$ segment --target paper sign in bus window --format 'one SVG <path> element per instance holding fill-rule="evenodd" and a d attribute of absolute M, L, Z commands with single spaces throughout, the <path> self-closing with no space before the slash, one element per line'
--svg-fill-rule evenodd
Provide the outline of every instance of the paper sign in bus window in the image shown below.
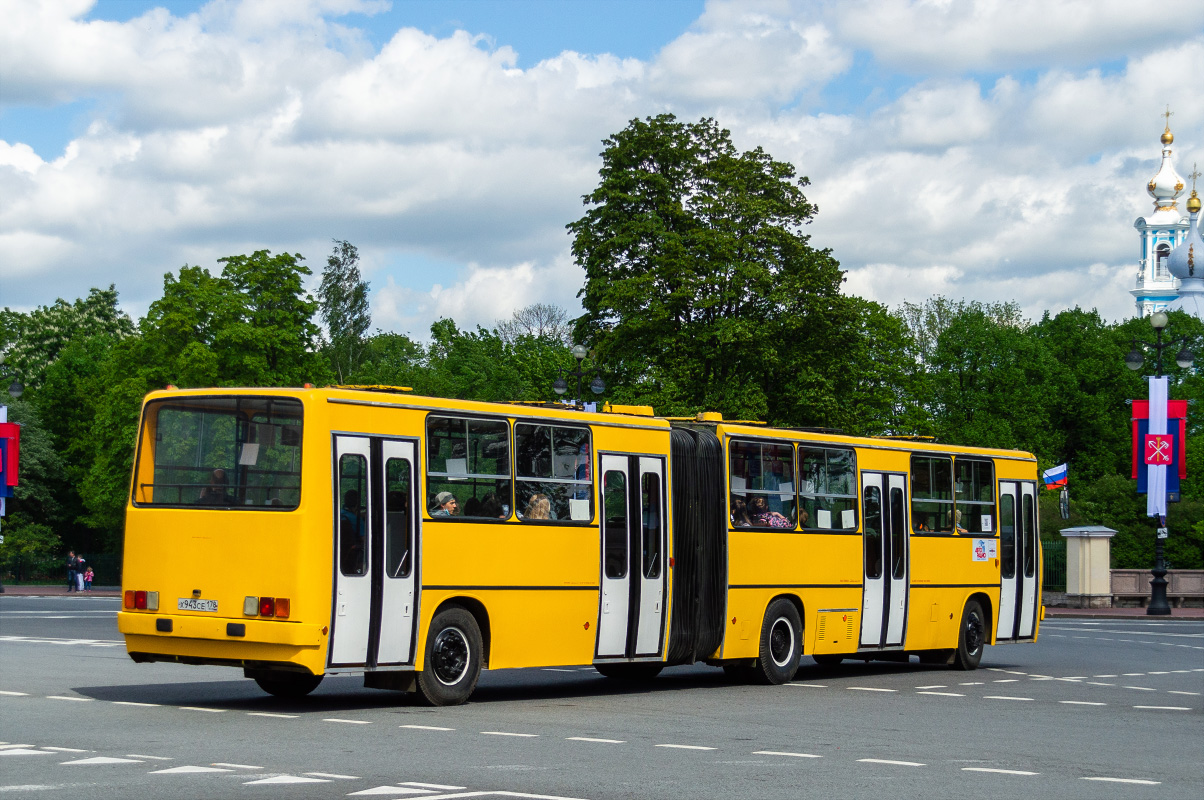
<path fill-rule="evenodd" d="M 818 509 L 816 514 L 817 518 L 817 527 L 826 529 L 830 529 L 832 526 L 831 511 L 824 509 Z"/>
<path fill-rule="evenodd" d="M 570 516 L 572 520 L 587 521 L 590 519 L 589 500 L 585 499 L 569 498 Z"/>
<path fill-rule="evenodd" d="M 731 491 L 734 493 L 742 493 L 746 491 L 746 479 L 742 476 L 731 476 Z"/>
<path fill-rule="evenodd" d="M 855 511 L 852 509 L 846 509 L 841 512 L 841 527 L 844 529 L 853 529 L 855 526 Z"/>
<path fill-rule="evenodd" d="M 794 486 L 792 482 L 781 482 L 779 485 L 780 498 L 783 502 L 787 502 L 793 500 L 794 490 Z"/>
<path fill-rule="evenodd" d="M 466 475 L 467 471 L 466 458 L 450 458 L 446 460 L 446 472 L 452 475 Z M 451 480 L 459 480 L 456 477 Z"/>
<path fill-rule="evenodd" d="M 239 461 L 239 465 L 244 466 L 254 466 L 257 462 L 260 444 L 256 443 L 243 443 Z"/>
<path fill-rule="evenodd" d="M 981 515 L 981 530 L 984 532 L 992 532 L 992 516 L 988 514 Z"/>

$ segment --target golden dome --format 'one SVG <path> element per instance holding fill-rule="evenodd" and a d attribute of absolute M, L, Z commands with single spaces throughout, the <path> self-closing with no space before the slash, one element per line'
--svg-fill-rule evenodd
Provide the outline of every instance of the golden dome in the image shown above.
<path fill-rule="evenodd" d="M 1197 191 L 1193 189 L 1191 196 L 1186 203 L 1186 207 L 1189 213 L 1198 213 L 1201 209 L 1201 201 L 1196 192 Z"/>
<path fill-rule="evenodd" d="M 1161 141 L 1164 146 L 1168 146 L 1173 143 L 1174 137 L 1168 127 L 1161 136 Z"/>

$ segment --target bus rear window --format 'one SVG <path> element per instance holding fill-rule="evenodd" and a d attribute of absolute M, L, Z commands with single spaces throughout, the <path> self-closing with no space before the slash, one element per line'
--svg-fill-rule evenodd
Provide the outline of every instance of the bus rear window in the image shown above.
<path fill-rule="evenodd" d="M 140 440 L 138 479 L 134 493 L 135 505 L 215 507 L 294 510 L 300 502 L 302 404 L 295 399 L 256 397 L 199 397 L 153 401 L 147 407 L 143 425 L 154 437 L 149 443 L 146 432 Z M 153 470 L 145 470 L 144 459 L 152 461 Z"/>

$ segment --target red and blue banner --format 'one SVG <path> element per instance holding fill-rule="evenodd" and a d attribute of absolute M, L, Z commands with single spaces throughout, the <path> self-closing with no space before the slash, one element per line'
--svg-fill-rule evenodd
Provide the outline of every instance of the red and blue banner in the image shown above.
<path fill-rule="evenodd" d="M 1169 495 L 1178 496 L 1180 479 L 1187 477 L 1186 454 L 1186 430 L 1187 400 L 1167 400 L 1167 434 L 1149 434 L 1149 400 L 1132 400 L 1132 477 L 1138 481 L 1137 492 L 1142 495 L 1148 491 L 1148 464 L 1166 465 L 1166 491 Z"/>

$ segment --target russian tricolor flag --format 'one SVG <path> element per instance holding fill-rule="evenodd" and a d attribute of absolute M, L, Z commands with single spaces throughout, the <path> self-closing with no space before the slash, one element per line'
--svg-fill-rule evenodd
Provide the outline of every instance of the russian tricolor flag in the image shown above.
<path fill-rule="evenodd" d="M 1068 480 L 1068 471 L 1067 464 L 1064 463 L 1043 472 L 1042 476 L 1045 483 L 1045 489 L 1053 489 L 1067 486 Z"/>

